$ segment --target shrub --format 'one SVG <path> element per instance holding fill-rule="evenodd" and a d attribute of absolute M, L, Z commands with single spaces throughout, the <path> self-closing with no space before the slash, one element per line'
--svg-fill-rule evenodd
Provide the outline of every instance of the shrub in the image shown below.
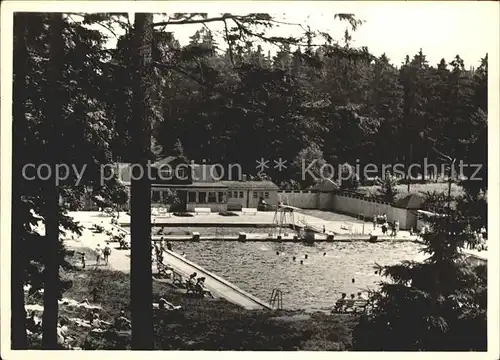
<path fill-rule="evenodd" d="M 194 215 L 187 212 L 174 212 L 173 214 L 174 216 L 183 217 L 193 217 Z"/>
<path fill-rule="evenodd" d="M 380 187 L 377 192 L 380 199 L 384 201 L 389 203 L 393 203 L 396 199 L 398 192 L 397 187 L 398 183 L 398 179 L 394 176 L 387 172 L 383 178 L 378 180 L 377 183 Z"/>
<path fill-rule="evenodd" d="M 466 262 L 460 249 L 464 243 L 473 240 L 473 234 L 486 224 L 487 214 L 479 210 L 487 206 L 483 199 L 468 198 L 459 200 L 456 207 L 445 216 L 423 216 L 425 222 L 431 224 L 431 231 L 423 236 L 424 247 L 423 252 L 430 256 L 422 262 L 406 261 L 396 265 L 386 266 L 377 269 L 388 280 L 381 283 L 380 289 L 373 293 L 370 300 L 376 305 L 370 314 L 362 317 L 354 333 L 354 346 L 356 350 L 375 351 L 486 351 L 487 339 L 486 313 L 487 307 L 487 286 L 485 266 L 474 267 Z M 446 202 L 440 202 L 439 208 L 445 208 Z M 434 204 L 439 200 L 433 199 Z"/>

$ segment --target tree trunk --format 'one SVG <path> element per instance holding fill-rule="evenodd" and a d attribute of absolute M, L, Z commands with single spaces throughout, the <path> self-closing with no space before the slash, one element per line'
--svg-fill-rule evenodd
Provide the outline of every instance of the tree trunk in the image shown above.
<path fill-rule="evenodd" d="M 132 145 L 134 149 L 134 161 L 142 167 L 143 173 L 139 179 L 136 173 L 131 182 L 131 293 L 132 323 L 132 348 L 136 350 L 146 350 L 154 348 L 153 333 L 151 239 L 151 203 L 150 184 L 146 167 L 150 156 L 152 119 L 152 106 L 151 102 L 152 88 L 151 80 L 152 76 L 151 62 L 153 14 L 136 13 L 134 24 L 134 42 L 132 60 L 134 65 L 133 76 L 135 77 L 133 93 L 132 116 Z"/>
<path fill-rule="evenodd" d="M 43 328 L 42 349 L 57 349 L 58 300 L 60 290 L 59 265 L 57 258 L 57 253 L 59 245 L 59 225 L 58 221 L 59 199 L 58 188 L 52 175 L 46 182 L 46 208 L 45 221 L 47 250 L 44 265 L 44 309 L 42 322 Z M 62 35 L 63 21 L 61 13 L 53 13 L 49 16 L 50 20 L 49 61 L 48 73 L 49 91 L 47 95 L 46 121 L 50 127 L 48 161 L 54 174 L 58 156 L 58 141 L 57 124 L 61 121 L 62 110 L 59 97 L 60 81 L 63 69 L 63 61 L 64 42 Z"/>
<path fill-rule="evenodd" d="M 14 15 L 14 63 L 13 114 L 14 118 L 13 125 L 13 146 L 12 159 L 13 173 L 12 182 L 11 249 L 11 257 L 12 261 L 11 270 L 11 345 L 14 350 L 27 349 L 26 323 L 26 316 L 24 300 L 24 279 L 25 265 L 22 240 L 24 232 L 21 213 L 21 196 L 23 145 L 26 126 L 25 109 L 26 78 L 27 64 L 26 31 L 27 27 L 25 14 L 18 13 Z"/>

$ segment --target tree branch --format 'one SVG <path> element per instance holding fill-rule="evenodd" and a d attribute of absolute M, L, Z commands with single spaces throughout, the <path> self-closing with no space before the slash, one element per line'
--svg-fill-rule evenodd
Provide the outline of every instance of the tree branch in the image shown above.
<path fill-rule="evenodd" d="M 226 91 L 222 89 L 210 86 L 202 80 L 193 75 L 176 65 L 168 65 L 163 63 L 157 62 L 152 63 L 159 68 L 166 70 L 172 70 L 177 72 L 185 76 L 211 91 L 215 92 L 232 100 L 237 100 L 233 93 Z"/>
<path fill-rule="evenodd" d="M 170 21 L 170 20 L 162 22 L 153 23 L 152 26 L 154 27 L 158 26 L 175 25 L 199 24 L 200 24 L 212 22 L 216 22 L 223 21 L 227 19 L 239 18 L 239 16 L 237 16 L 229 14 L 225 14 L 219 17 L 218 17 L 203 19 L 194 20 L 192 19 L 187 19 Z"/>

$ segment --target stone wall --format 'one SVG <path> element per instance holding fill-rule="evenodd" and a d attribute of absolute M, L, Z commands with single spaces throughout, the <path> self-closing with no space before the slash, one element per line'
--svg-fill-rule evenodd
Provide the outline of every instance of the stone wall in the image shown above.
<path fill-rule="evenodd" d="M 415 210 L 410 210 L 394 207 L 389 203 L 383 202 L 360 196 L 346 194 L 332 193 L 313 191 L 278 191 L 278 200 L 284 202 L 285 204 L 304 209 L 311 209 L 328 210 L 358 217 L 362 216 L 366 219 L 371 219 L 377 215 L 386 214 L 389 222 L 395 221 L 399 221 L 401 229 L 406 230 L 417 227 L 417 216 Z"/>

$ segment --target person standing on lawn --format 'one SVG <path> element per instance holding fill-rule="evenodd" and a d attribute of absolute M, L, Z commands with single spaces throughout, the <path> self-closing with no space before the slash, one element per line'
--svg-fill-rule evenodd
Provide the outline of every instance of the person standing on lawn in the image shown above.
<path fill-rule="evenodd" d="M 95 250 L 96 256 L 96 265 L 99 265 L 100 263 L 100 259 L 101 259 L 103 254 L 102 250 L 100 246 L 100 244 L 98 244 Z"/>
<path fill-rule="evenodd" d="M 109 259 L 109 257 L 111 253 L 111 249 L 108 242 L 107 244 L 106 242 L 106 246 L 104 247 L 103 254 L 104 260 L 106 265 L 108 265 Z"/>
<path fill-rule="evenodd" d="M 80 258 L 82 265 L 82 269 L 85 269 L 86 263 L 86 258 L 85 253 L 81 252 L 83 253 L 80 253 Z"/>

